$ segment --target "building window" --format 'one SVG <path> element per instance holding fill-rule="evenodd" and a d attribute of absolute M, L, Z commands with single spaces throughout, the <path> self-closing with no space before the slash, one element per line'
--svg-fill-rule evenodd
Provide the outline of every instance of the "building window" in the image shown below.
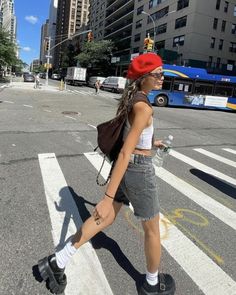
<path fill-rule="evenodd" d="M 161 34 L 166 32 L 167 30 L 167 23 L 160 25 L 157 27 L 156 34 Z"/>
<path fill-rule="evenodd" d="M 187 23 L 187 16 L 186 16 L 176 19 L 175 25 L 175 29 L 183 27 L 185 27 Z"/>
<path fill-rule="evenodd" d="M 173 40 L 173 47 L 181 46 L 185 45 L 184 44 L 185 35 L 181 35 L 181 36 L 174 37 Z"/>
<path fill-rule="evenodd" d="M 211 43 L 210 48 L 214 48 L 215 46 L 215 38 L 213 36 L 211 39 Z"/>
<path fill-rule="evenodd" d="M 221 0 L 216 0 L 216 10 L 219 10 L 220 8 L 220 4 Z"/>
<path fill-rule="evenodd" d="M 135 28 L 139 28 L 142 27 L 142 20 L 140 20 L 136 22 L 136 24 Z"/>
<path fill-rule="evenodd" d="M 225 20 L 222 20 L 222 24 L 221 29 L 222 32 L 225 32 L 226 22 Z"/>
<path fill-rule="evenodd" d="M 189 0 L 179 0 L 177 4 L 177 10 L 180 10 L 184 8 L 189 6 Z"/>
<path fill-rule="evenodd" d="M 225 14 L 226 13 L 228 12 L 229 2 L 227 1 L 225 1 L 224 10 Z"/>
<path fill-rule="evenodd" d="M 221 58 L 218 57 L 216 63 L 216 67 L 219 68 L 221 63 Z"/>
<path fill-rule="evenodd" d="M 211 56 L 209 56 L 208 61 L 208 66 L 211 67 L 213 62 L 213 57 Z"/>
<path fill-rule="evenodd" d="M 236 16 L 236 4 L 234 7 L 234 16 Z"/>
<path fill-rule="evenodd" d="M 153 19 L 155 21 L 163 17 L 168 14 L 169 10 L 169 7 L 168 6 L 152 14 L 151 15 L 151 16 Z M 148 24 L 152 22 L 152 20 L 149 16 L 147 22 Z"/>
<path fill-rule="evenodd" d="M 137 33 L 134 37 L 134 40 L 135 42 L 140 41 L 141 37 L 141 33 L 138 34 Z"/>
<path fill-rule="evenodd" d="M 231 46 L 230 44 L 229 51 L 232 52 L 236 52 L 236 43 L 234 42 L 230 42 Z"/>
<path fill-rule="evenodd" d="M 165 48 L 165 40 L 161 40 L 163 41 L 159 41 L 155 43 L 155 47 L 158 51 L 159 50 L 163 48 Z"/>
<path fill-rule="evenodd" d="M 232 24 L 231 31 L 232 34 L 236 34 L 236 24 Z"/>
<path fill-rule="evenodd" d="M 148 33 L 150 37 L 153 37 L 154 35 L 154 28 L 152 28 L 146 31 L 146 36 L 148 36 Z"/>
<path fill-rule="evenodd" d="M 133 53 L 139 53 L 139 47 L 135 47 L 134 49 L 133 47 Z"/>
<path fill-rule="evenodd" d="M 224 40 L 222 39 L 220 39 L 219 46 L 219 50 L 222 50 L 223 48 L 223 44 Z"/>
<path fill-rule="evenodd" d="M 143 10 L 144 5 L 140 6 L 137 10 L 137 15 L 141 14 Z"/>
<path fill-rule="evenodd" d="M 150 9 L 157 6 L 158 5 L 164 2 L 165 1 L 167 0 L 150 0 L 149 3 L 149 9 Z"/>
<path fill-rule="evenodd" d="M 213 26 L 213 30 L 214 28 L 216 31 L 218 23 L 218 18 L 214 18 Z"/>

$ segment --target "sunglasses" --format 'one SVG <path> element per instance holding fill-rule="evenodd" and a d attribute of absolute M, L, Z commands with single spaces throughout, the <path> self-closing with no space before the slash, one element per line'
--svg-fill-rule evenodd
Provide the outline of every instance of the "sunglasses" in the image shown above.
<path fill-rule="evenodd" d="M 164 76 L 164 72 L 162 71 L 163 72 L 155 73 L 150 73 L 148 74 L 158 79 L 160 79 Z"/>

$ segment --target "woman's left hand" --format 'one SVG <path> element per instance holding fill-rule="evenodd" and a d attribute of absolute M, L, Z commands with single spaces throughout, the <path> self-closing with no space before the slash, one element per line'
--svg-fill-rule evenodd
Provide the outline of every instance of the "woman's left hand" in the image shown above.
<path fill-rule="evenodd" d="M 162 141 L 163 140 L 155 140 L 153 145 L 155 146 L 153 147 L 160 148 L 164 148 L 165 146 Z"/>

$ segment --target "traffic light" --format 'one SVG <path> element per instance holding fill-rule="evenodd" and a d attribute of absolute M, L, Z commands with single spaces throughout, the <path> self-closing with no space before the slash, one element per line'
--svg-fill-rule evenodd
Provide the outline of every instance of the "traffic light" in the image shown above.
<path fill-rule="evenodd" d="M 149 51 L 153 51 L 154 41 L 151 39 L 149 34 L 147 35 L 149 36 L 144 39 L 144 51 L 151 52 Z"/>
<path fill-rule="evenodd" d="M 44 43 L 45 47 L 45 51 L 48 51 L 49 49 L 49 41 L 45 41 L 45 45 Z"/>
<path fill-rule="evenodd" d="M 149 42 L 149 38 L 145 38 L 144 41 L 144 48 L 143 46 L 144 50 L 148 50 L 147 49 Z"/>
<path fill-rule="evenodd" d="M 93 33 L 91 32 L 89 32 L 87 36 L 88 38 L 88 42 L 94 41 L 93 40 Z"/>
<path fill-rule="evenodd" d="M 153 49 L 154 41 L 150 38 L 147 46 L 147 50 L 148 52 L 153 51 Z"/>

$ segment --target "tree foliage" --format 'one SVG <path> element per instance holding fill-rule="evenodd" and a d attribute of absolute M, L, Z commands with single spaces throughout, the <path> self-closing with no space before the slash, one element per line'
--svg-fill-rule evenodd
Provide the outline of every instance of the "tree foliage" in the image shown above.
<path fill-rule="evenodd" d="M 82 50 L 82 51 L 76 58 L 79 62 L 79 64 L 83 67 L 88 67 L 105 68 L 110 66 L 111 65 L 110 60 L 111 62 L 111 53 L 114 47 L 113 41 L 109 40 L 103 40 L 101 41 L 97 41 L 87 42 L 83 45 Z"/>
<path fill-rule="evenodd" d="M 1 29 L 0 30 L 0 65 L 5 66 L 14 65 L 18 63 L 18 60 L 16 56 L 16 47 L 14 43 L 10 40 L 9 36 L 10 35 Z"/>

